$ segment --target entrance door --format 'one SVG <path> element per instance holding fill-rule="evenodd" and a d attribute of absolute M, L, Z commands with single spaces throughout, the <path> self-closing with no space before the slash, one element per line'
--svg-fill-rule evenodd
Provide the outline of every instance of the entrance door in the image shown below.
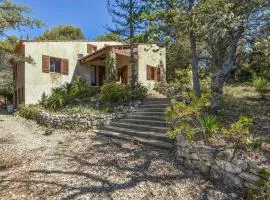
<path fill-rule="evenodd" d="M 124 67 L 120 68 L 119 73 L 119 77 L 121 77 L 121 83 L 123 84 L 127 84 L 128 82 L 128 66 L 122 66 Z"/>
<path fill-rule="evenodd" d="M 106 71 L 105 72 L 105 67 L 103 66 L 99 66 L 99 84 L 101 87 L 104 83 Z"/>

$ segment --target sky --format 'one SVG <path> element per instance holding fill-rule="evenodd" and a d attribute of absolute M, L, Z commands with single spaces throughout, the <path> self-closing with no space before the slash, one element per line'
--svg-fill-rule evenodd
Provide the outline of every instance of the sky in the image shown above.
<path fill-rule="evenodd" d="M 35 28 L 31 30 L 26 29 L 21 31 L 7 31 L 8 35 L 16 35 L 17 37 L 25 39 L 28 33 L 30 39 L 32 39 L 39 35 L 41 35 L 45 30 L 61 24 L 74 25 L 80 27 L 87 39 L 91 40 L 100 35 L 106 33 L 105 25 L 112 25 L 111 15 L 108 12 L 106 4 L 107 0 L 12 0 L 13 3 L 26 6 L 32 9 L 32 13 L 29 15 L 40 20 L 47 25 L 46 27 L 40 28 Z"/>

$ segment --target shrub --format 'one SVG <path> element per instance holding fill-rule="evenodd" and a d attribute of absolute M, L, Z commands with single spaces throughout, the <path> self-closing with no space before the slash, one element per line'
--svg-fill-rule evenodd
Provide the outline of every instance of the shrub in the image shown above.
<path fill-rule="evenodd" d="M 138 100 L 142 101 L 146 99 L 147 97 L 148 91 L 147 87 L 146 87 L 140 83 L 137 83 L 135 87 L 135 90 L 133 91 L 132 98 L 134 100 Z"/>
<path fill-rule="evenodd" d="M 254 79 L 252 85 L 253 83 L 253 85 L 260 94 L 262 95 L 267 92 L 268 87 L 269 83 L 270 82 L 266 79 L 261 77 L 256 78 Z"/>
<path fill-rule="evenodd" d="M 216 116 L 212 115 L 205 114 L 201 116 L 199 121 L 200 121 L 201 126 L 204 128 L 204 132 L 206 135 L 206 137 L 211 138 L 216 135 L 217 132 L 219 128 L 219 121 L 218 121 Z"/>
<path fill-rule="evenodd" d="M 39 107 L 35 105 L 24 105 L 19 107 L 18 115 L 24 118 L 32 120 L 36 120 L 37 118 L 37 114 L 39 110 Z"/>
<path fill-rule="evenodd" d="M 90 86 L 86 79 L 83 78 L 79 76 L 76 76 L 70 85 L 67 89 L 68 99 L 71 103 L 72 102 L 77 99 L 83 100 L 84 99 L 90 98 L 94 96 L 97 96 L 100 92 L 100 88 L 98 87 Z"/>
<path fill-rule="evenodd" d="M 222 133 L 230 137 L 236 145 L 247 145 L 251 143 L 251 142 L 249 138 L 250 134 L 250 129 L 253 124 L 253 119 L 249 117 L 245 116 L 240 116 L 239 120 L 231 124 L 229 128 L 224 128 L 222 129 Z"/>
<path fill-rule="evenodd" d="M 50 110 L 58 110 L 69 104 L 73 104 L 79 101 L 90 101 L 90 98 L 96 96 L 100 94 L 100 88 L 98 87 L 94 87 L 89 85 L 87 81 L 81 77 L 78 76 L 74 78 L 74 80 L 70 84 L 68 83 L 52 90 L 52 94 L 49 97 L 44 94 L 42 96 L 40 103 L 42 105 L 47 109 Z"/>
<path fill-rule="evenodd" d="M 168 122 L 172 122 L 173 126 L 166 134 L 169 138 L 173 139 L 180 135 L 182 135 L 189 141 L 195 139 L 196 134 L 202 131 L 204 127 L 202 127 L 200 120 L 201 113 L 210 105 L 210 97 L 208 93 L 203 93 L 201 98 L 196 97 L 193 93 L 187 93 L 187 96 L 183 97 L 183 100 L 181 101 L 174 100 L 171 106 L 167 108 L 165 116 L 166 121 Z M 205 138 L 206 140 L 209 138 Z"/>
<path fill-rule="evenodd" d="M 112 104 L 114 105 L 127 103 L 131 101 L 131 91 L 130 87 L 126 85 L 122 85 L 117 83 L 111 83 L 103 86 L 102 85 L 101 92 L 101 101 L 102 101 L 107 104 Z"/>
<path fill-rule="evenodd" d="M 62 108 L 66 105 L 68 96 L 67 97 L 67 92 L 66 87 L 67 85 L 61 87 L 53 89 L 51 96 L 50 95 L 44 104 L 44 107 L 49 110 L 58 110 Z"/>

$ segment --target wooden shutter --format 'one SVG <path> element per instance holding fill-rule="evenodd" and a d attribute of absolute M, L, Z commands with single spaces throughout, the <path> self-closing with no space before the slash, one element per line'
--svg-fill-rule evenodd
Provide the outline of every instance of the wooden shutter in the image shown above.
<path fill-rule="evenodd" d="M 147 65 L 147 80 L 151 80 L 151 66 Z"/>
<path fill-rule="evenodd" d="M 50 57 L 48 56 L 43 55 L 42 58 L 42 72 L 47 73 L 49 73 L 50 69 L 50 65 L 49 67 L 50 63 Z"/>
<path fill-rule="evenodd" d="M 160 82 L 161 80 L 161 70 L 158 66 L 157 71 L 157 81 Z"/>
<path fill-rule="evenodd" d="M 69 61 L 66 59 L 62 59 L 61 62 L 61 74 L 66 75 L 70 74 L 69 73 Z"/>

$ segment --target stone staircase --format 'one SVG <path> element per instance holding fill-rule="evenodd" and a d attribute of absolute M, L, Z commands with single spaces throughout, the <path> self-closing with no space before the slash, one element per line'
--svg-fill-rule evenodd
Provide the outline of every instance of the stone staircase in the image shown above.
<path fill-rule="evenodd" d="M 165 134 L 169 127 L 167 123 L 165 122 L 164 117 L 164 113 L 165 109 L 170 103 L 170 99 L 166 98 L 152 98 L 144 102 L 140 107 L 136 109 L 136 112 L 131 113 L 127 118 L 117 121 L 113 122 L 108 126 L 102 127 L 102 129 L 95 132 L 106 136 L 119 138 L 149 145 L 164 148 L 170 149 L 173 145 L 173 141 L 168 139 Z"/>

